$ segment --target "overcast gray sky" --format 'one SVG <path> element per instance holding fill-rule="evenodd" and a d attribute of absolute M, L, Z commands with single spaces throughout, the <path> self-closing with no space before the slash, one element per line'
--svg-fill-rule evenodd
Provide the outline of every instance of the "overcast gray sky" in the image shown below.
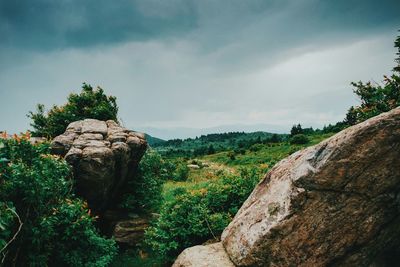
<path fill-rule="evenodd" d="M 83 82 L 103 87 L 107 93 L 116 96 L 120 110 L 119 115 L 125 126 L 165 138 L 184 137 L 212 131 L 245 130 L 287 131 L 295 123 L 316 127 L 342 120 L 349 106 L 358 103 L 349 85 L 351 81 L 368 80 L 382 81 L 382 74 L 389 74 L 394 64 L 395 51 L 393 43 L 400 27 L 400 1 L 346 0 L 266 0 L 262 1 L 224 0 L 126 0 L 118 1 L 96 0 L 19 0 L 0 0 L 0 128 L 13 132 L 23 131 L 30 127 L 26 114 L 40 102 L 49 107 L 53 104 L 63 104 L 69 92 L 79 92 Z"/>

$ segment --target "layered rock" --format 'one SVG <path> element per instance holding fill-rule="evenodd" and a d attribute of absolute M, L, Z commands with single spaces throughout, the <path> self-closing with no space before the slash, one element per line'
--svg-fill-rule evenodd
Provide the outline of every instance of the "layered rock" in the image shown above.
<path fill-rule="evenodd" d="M 71 123 L 63 134 L 57 137 L 52 141 L 51 146 L 53 153 L 64 156 L 67 162 L 73 166 L 77 192 L 87 200 L 90 207 L 100 210 L 106 207 L 108 203 L 114 199 L 120 192 L 129 178 L 133 177 L 136 168 L 147 147 L 144 134 L 135 132 L 122 127 L 115 122 L 110 120 L 105 122 L 93 119 L 87 119 Z"/>
<path fill-rule="evenodd" d="M 145 232 L 149 225 L 150 219 L 151 221 L 151 216 L 147 215 L 132 215 L 127 218 L 120 220 L 115 223 L 112 235 L 116 241 L 120 244 L 128 246 L 133 247 L 139 244 L 142 240 L 144 236 Z"/>
<path fill-rule="evenodd" d="M 243 205 L 222 235 L 223 250 L 218 253 L 226 253 L 235 266 L 395 266 L 388 262 L 389 256 L 400 256 L 400 107 L 389 112 L 378 116 L 345 130 L 318 144 L 295 153 L 280 162 L 268 172 Z M 190 249 L 192 254 L 203 254 L 196 246 Z M 193 261 L 189 261 L 179 266 L 192 266 Z"/>

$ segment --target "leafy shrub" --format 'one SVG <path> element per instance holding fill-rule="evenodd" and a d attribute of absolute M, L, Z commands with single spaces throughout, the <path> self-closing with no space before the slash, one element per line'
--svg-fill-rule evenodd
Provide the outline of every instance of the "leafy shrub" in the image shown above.
<path fill-rule="evenodd" d="M 128 190 L 123 197 L 123 200 L 120 206 L 126 209 L 141 213 L 156 211 L 158 208 L 162 199 L 161 193 L 163 184 L 167 179 L 171 179 L 173 177 L 173 173 L 175 166 L 169 162 L 163 160 L 159 153 L 153 150 L 148 150 L 140 161 L 138 171 L 136 177 L 131 181 L 129 181 Z"/>
<path fill-rule="evenodd" d="M 309 143 L 309 140 L 307 136 L 303 134 L 298 134 L 294 135 L 290 140 L 290 143 L 293 144 L 305 144 Z"/>
<path fill-rule="evenodd" d="M 400 76 L 398 75 L 400 72 L 400 36 L 397 36 L 394 45 L 398 50 L 397 55 L 399 56 L 395 60 L 398 65 L 394 67 L 394 73 L 390 76 L 384 76 L 383 84 L 372 83 L 370 82 L 364 83 L 360 81 L 352 84 L 355 87 L 353 91 L 359 98 L 362 103 L 358 106 L 354 106 L 349 109 L 344 122 L 349 125 L 353 125 L 359 123 L 379 114 L 390 110 L 400 106 Z"/>
<path fill-rule="evenodd" d="M 83 83 L 81 94 L 70 94 L 68 97 L 68 102 L 64 105 L 59 107 L 55 105 L 45 114 L 45 108 L 43 104 L 38 104 L 36 113 L 32 112 L 29 112 L 28 117 L 32 119 L 31 125 L 34 129 L 33 133 L 35 136 L 54 137 L 63 133 L 70 122 L 89 118 L 103 120 L 113 120 L 117 121 L 118 108 L 116 102 L 116 98 L 112 96 L 106 96 L 102 88 L 98 87 L 95 91 L 89 84 Z"/>
<path fill-rule="evenodd" d="M 390 77 L 384 75 L 384 80 L 382 85 L 376 84 L 372 84 L 371 82 L 363 83 L 364 82 L 353 83 L 351 84 L 355 87 L 354 92 L 361 100 L 361 104 L 358 106 L 351 107 L 348 112 L 345 120 L 348 124 L 353 125 L 384 112 L 388 111 L 399 106 L 400 106 L 400 76 L 394 74 Z"/>
<path fill-rule="evenodd" d="M 262 144 L 255 144 L 253 145 L 248 149 L 252 152 L 256 152 L 262 149 L 264 145 Z"/>
<path fill-rule="evenodd" d="M 99 235 L 93 224 L 94 219 L 87 208 L 86 203 L 74 197 L 71 192 L 71 182 L 68 178 L 70 174 L 69 168 L 65 161 L 48 154 L 49 150 L 48 145 L 44 144 L 37 146 L 32 146 L 27 139 L 29 135 L 8 140 L 0 138 L 0 228 L 4 229 L 0 235 L 0 243 L 2 247 L 2 260 L 7 267 L 13 265 L 20 266 L 105 266 L 109 264 L 116 253 L 115 241 L 103 238 Z"/>
<path fill-rule="evenodd" d="M 257 171 L 253 170 L 243 169 L 240 175 L 234 175 L 222 174 L 220 178 L 216 180 L 186 188 L 182 187 L 175 188 L 172 192 L 172 197 L 166 198 L 161 208 L 159 217 L 146 232 L 145 242 L 159 255 L 167 259 L 171 259 L 185 248 L 191 246 L 202 243 L 208 239 L 217 238 L 228 224 L 251 192 L 259 180 L 259 175 Z"/>
<path fill-rule="evenodd" d="M 175 166 L 175 170 L 173 175 L 172 180 L 177 181 L 186 181 L 188 178 L 190 169 L 189 168 L 185 162 L 177 162 Z"/>

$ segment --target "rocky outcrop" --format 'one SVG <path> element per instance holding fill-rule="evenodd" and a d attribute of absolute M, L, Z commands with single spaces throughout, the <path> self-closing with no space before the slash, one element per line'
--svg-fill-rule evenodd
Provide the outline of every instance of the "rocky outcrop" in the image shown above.
<path fill-rule="evenodd" d="M 67 162 L 73 166 L 75 180 L 77 193 L 87 200 L 90 207 L 98 210 L 102 209 L 119 194 L 129 178 L 133 177 L 136 168 L 147 147 L 144 134 L 135 132 L 122 127 L 115 122 L 110 120 L 105 122 L 93 119 L 86 119 L 71 123 L 63 134 L 57 137 L 52 141 L 51 146 L 53 153 L 64 156 Z"/>
<path fill-rule="evenodd" d="M 228 256 L 235 266 L 395 266 L 387 262 L 390 255 L 400 255 L 400 107 L 342 131 L 317 145 L 305 149 L 295 153 L 280 162 L 268 172 L 243 205 L 222 235 L 222 243 Z M 188 263 L 180 266 L 192 266 Z"/>
<path fill-rule="evenodd" d="M 172 267 L 234 267 L 234 266 L 225 252 L 224 248 L 220 242 L 212 244 L 202 246 L 204 245 L 195 246 L 184 250 L 179 256 L 174 263 Z"/>
<path fill-rule="evenodd" d="M 150 218 L 141 216 L 141 217 L 138 216 L 136 217 L 120 221 L 117 222 L 114 229 L 113 234 L 114 239 L 120 244 L 124 244 L 131 247 L 135 246 L 141 242 L 144 236 L 145 232 L 149 225 Z"/>

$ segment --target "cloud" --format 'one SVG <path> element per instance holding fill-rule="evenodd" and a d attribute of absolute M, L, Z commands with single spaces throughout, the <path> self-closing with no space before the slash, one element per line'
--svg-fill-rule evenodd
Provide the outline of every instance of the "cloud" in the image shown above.
<path fill-rule="evenodd" d="M 20 1 L 0 1 L 0 33 L 2 37 L 1 45 L 10 46 L 15 46 L 27 49 L 45 50 L 69 47 L 88 47 L 118 43 L 128 40 L 148 40 L 155 37 L 175 35 L 194 27 L 196 22 L 196 17 L 191 8 L 190 2 L 182 1 L 174 1 L 167 3 L 152 1 L 137 1 L 127 0 L 117 1 L 95 0 L 82 1 L 68 0 L 53 1 L 45 0 L 24 0 Z M 162 8 L 163 12 L 157 12 L 155 6 Z M 153 8 L 149 6 L 153 2 Z"/>
<path fill-rule="evenodd" d="M 307 0 L 291 1 L 195 1 L 127 0 L 116 3 L 108 1 L 41 1 L 0 2 L 0 33 L 5 37 L 0 44 L 0 128 L 20 132 L 28 127 L 28 120 L 24 115 L 38 103 L 63 104 L 69 92 L 78 92 L 83 81 L 104 87 L 108 94 L 117 95 L 121 118 L 126 126 L 136 129 L 206 128 L 225 129 L 229 125 L 267 125 L 275 129 L 286 129 L 297 122 L 316 127 L 341 120 L 348 107 L 357 101 L 351 91 L 350 81 L 379 79 L 392 68 L 394 55 L 393 42 L 400 19 L 394 11 L 399 5 L 395 0 L 379 5 L 372 1 L 364 1 L 362 7 L 352 2 Z"/>

